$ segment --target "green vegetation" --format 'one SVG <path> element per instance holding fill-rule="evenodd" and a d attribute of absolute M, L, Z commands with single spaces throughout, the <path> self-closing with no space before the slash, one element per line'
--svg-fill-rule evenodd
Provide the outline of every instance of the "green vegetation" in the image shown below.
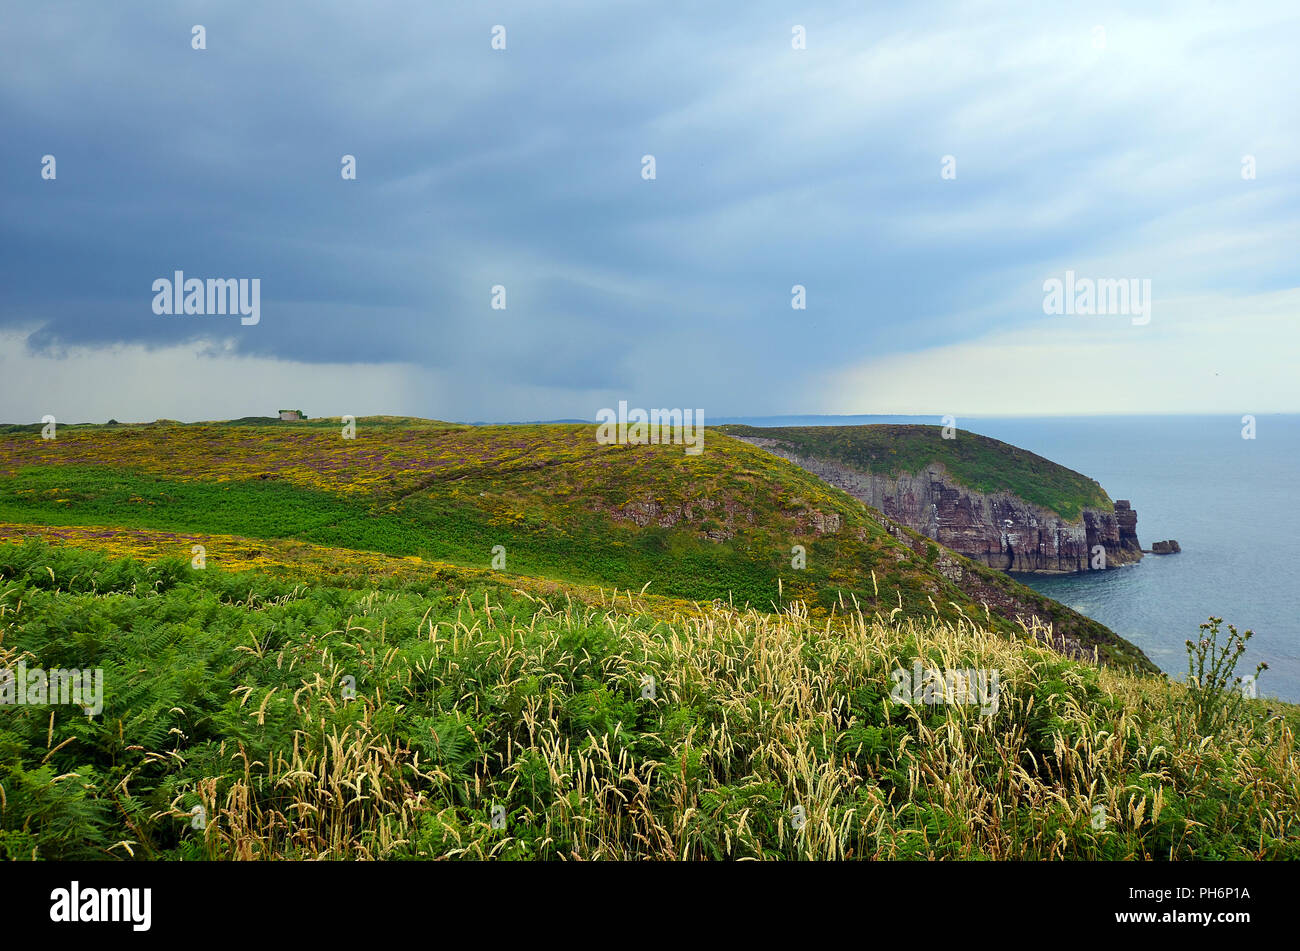
<path fill-rule="evenodd" d="M 766 428 L 732 425 L 719 428 L 739 437 L 773 439 L 798 455 L 832 461 L 863 471 L 887 475 L 914 474 L 933 464 L 942 464 L 955 482 L 985 494 L 1008 492 L 1071 521 L 1079 518 L 1083 508 L 1113 509 L 1113 503 L 1097 482 L 1021 448 L 968 431 L 957 432 L 954 439 L 942 439 L 942 427 L 919 425 L 884 425 Z"/>
<path fill-rule="evenodd" d="M 630 597 L 619 612 L 558 592 L 546 598 L 515 590 L 507 579 L 448 583 L 430 575 L 363 587 L 191 568 L 186 560 L 136 561 L 32 542 L 0 547 L 0 667 L 102 668 L 105 706 L 94 718 L 69 705 L 17 705 L 0 711 L 0 855 L 12 859 L 499 858 L 878 858 L 1045 859 L 1300 858 L 1300 774 L 1294 707 L 1266 720 L 1262 704 L 1248 700 L 1210 736 L 1202 736 L 1183 686 L 1064 658 L 1024 637 L 1016 642 L 971 622 L 844 613 L 825 625 L 795 606 L 783 615 L 714 607 L 695 617 L 661 618 Z M 996 711 L 963 704 L 914 705 L 891 698 L 891 673 L 919 663 L 940 668 L 980 668 L 1001 674 Z"/>
<path fill-rule="evenodd" d="M 769 452 L 713 433 L 702 456 L 686 456 L 679 446 L 601 446 L 589 425 L 472 426 L 389 418 L 362 418 L 354 440 L 343 439 L 338 421 L 61 428 L 57 440 L 26 431 L 0 436 L 0 518 L 28 529 L 44 526 L 108 526 L 300 541 L 337 548 L 430 559 L 468 567 L 487 567 L 500 544 L 510 573 L 574 584 L 609 585 L 696 601 L 724 600 L 769 611 L 799 600 L 821 619 L 843 601 L 873 612 L 901 608 L 904 616 L 983 617 L 995 630 L 1014 635 L 1017 615 L 1050 621 L 1057 634 L 1113 663 L 1156 669 L 1141 651 L 1098 624 L 993 571 L 959 558 L 961 573 L 943 574 L 926 548 L 890 532 L 858 501 Z M 794 569 L 792 551 L 797 544 L 806 549 L 806 568 Z"/>
<path fill-rule="evenodd" d="M 1253 634 L 1250 629 L 1240 634 L 1235 626 L 1230 624 L 1226 644 L 1218 644 L 1223 618 L 1211 617 L 1208 622 L 1200 625 L 1201 636 L 1195 641 L 1186 641 L 1188 657 L 1188 696 L 1197 732 L 1207 735 L 1212 735 L 1238 721 L 1248 690 L 1243 677 L 1236 675 L 1236 668 Z M 1260 662 L 1250 680 L 1252 685 L 1269 665 Z"/>
<path fill-rule="evenodd" d="M 870 508 L 769 452 L 713 432 L 701 457 L 672 446 L 600 446 L 588 425 L 466 427 L 432 421 L 371 417 L 347 440 L 334 420 L 61 427 L 55 440 L 28 426 L 0 431 L 0 670 L 103 670 L 103 709 L 93 715 L 38 693 L 0 709 L 0 856 L 13 859 L 500 858 L 1300 858 L 1300 775 L 1296 707 L 1231 696 L 1243 634 L 1219 649 L 1213 618 L 1190 687 L 1167 682 L 1139 650 L 1103 627 L 906 529 L 884 526 Z M 996 671 L 997 705 L 913 702 L 893 695 L 895 673 L 915 667 Z"/>

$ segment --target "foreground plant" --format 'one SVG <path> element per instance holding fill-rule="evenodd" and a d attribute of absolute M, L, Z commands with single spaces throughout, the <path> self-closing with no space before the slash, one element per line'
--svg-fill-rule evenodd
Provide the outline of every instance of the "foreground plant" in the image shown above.
<path fill-rule="evenodd" d="M 1246 699 L 1254 699 L 1256 678 L 1269 666 L 1262 662 L 1257 665 L 1254 675 L 1247 678 L 1236 675 L 1237 664 L 1245 653 L 1254 631 L 1239 632 L 1234 625 L 1229 624 L 1225 644 L 1218 644 L 1223 618 L 1209 617 L 1208 622 L 1200 625 L 1201 637 L 1196 641 L 1186 640 L 1188 658 L 1187 701 L 1196 732 L 1201 736 L 1216 736 L 1228 725 L 1238 722 Z"/>
<path fill-rule="evenodd" d="M 698 604 L 692 616 L 657 616 L 635 592 L 580 599 L 565 589 L 539 596 L 504 583 L 406 577 L 378 583 L 317 583 L 102 557 L 65 547 L 0 546 L 0 666 L 103 668 L 105 689 L 101 715 L 51 703 L 0 708 L 0 856 L 16 859 L 742 859 L 1041 859 L 1300 858 L 1300 765 L 1294 710 L 1254 728 L 1178 742 L 1185 685 L 1062 657 L 1041 643 L 1046 633 L 1030 622 L 1015 639 L 990 631 L 981 619 L 869 614 L 850 602 L 819 619 L 797 601 L 781 614 Z M 949 689 L 929 691 L 931 669 L 948 681 L 974 670 L 982 703 L 954 702 Z M 900 670 L 923 689 L 896 692 Z"/>

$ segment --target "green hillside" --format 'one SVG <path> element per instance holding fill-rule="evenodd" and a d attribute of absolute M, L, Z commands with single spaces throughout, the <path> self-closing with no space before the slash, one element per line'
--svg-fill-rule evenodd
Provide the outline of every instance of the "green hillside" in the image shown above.
<path fill-rule="evenodd" d="M 30 692 L 0 714 L 0 859 L 1041 859 L 1300 858 L 1297 707 L 1240 698 L 1231 663 L 1194 690 L 1156 675 L 1142 652 L 1099 625 L 903 530 L 891 535 L 865 506 L 766 451 L 712 432 L 700 457 L 671 446 L 599 446 L 591 426 L 468 427 L 408 419 L 358 419 L 356 440 L 342 440 L 338 422 L 283 423 L 253 419 L 220 424 L 62 427 L 54 441 L 25 426 L 0 434 L 0 670 L 93 668 L 103 673 L 100 707 L 91 711 Z M 979 673 L 995 690 L 963 698 L 897 694 L 899 673 L 920 669 Z M 793 545 L 805 546 L 807 567 L 791 566 Z"/>
<path fill-rule="evenodd" d="M 952 439 L 942 439 L 942 426 L 879 424 L 875 425 L 759 428 L 739 425 L 718 427 L 723 431 L 740 437 L 773 439 L 796 454 L 840 463 L 860 470 L 887 475 L 916 474 L 932 464 L 942 464 L 955 482 L 982 493 L 1008 492 L 1072 521 L 1087 507 L 1110 511 L 1114 504 L 1096 481 L 1030 452 L 992 438 L 967 431 L 957 431 Z"/>
<path fill-rule="evenodd" d="M 0 727 L 0 859 L 886 859 L 1300 859 L 1300 781 L 1296 707 L 1249 700 L 1233 718 L 1208 718 L 1204 698 L 1159 678 L 1094 666 L 968 624 L 848 613 L 832 627 L 796 608 L 779 615 L 720 607 L 664 618 L 663 606 L 625 592 L 613 600 L 560 588 L 546 595 L 497 578 L 429 565 L 363 577 L 328 576 L 334 565 L 296 561 L 291 571 L 196 570 L 178 557 L 142 562 L 40 543 L 0 546 L 0 669 L 93 667 L 103 671 L 102 707 L 88 718 L 77 706 L 30 704 L 3 708 Z M 999 687 L 986 703 L 933 704 L 893 696 L 893 673 L 915 667 L 994 671 Z"/>
<path fill-rule="evenodd" d="M 67 427 L 50 441 L 29 430 L 0 435 L 0 521 L 33 526 L 112 526 L 300 541 L 344 549 L 427 558 L 463 566 L 488 567 L 500 545 L 508 573 L 565 582 L 618 586 L 686 600 L 721 600 L 771 611 L 799 599 L 817 616 L 827 616 L 844 602 L 887 613 L 898 607 L 905 616 L 980 617 L 1005 634 L 1022 630 L 1015 618 L 1036 616 L 1068 641 L 1109 661 L 1155 669 L 1139 650 L 1104 627 L 997 573 L 961 559 L 961 579 L 952 582 L 937 569 L 935 545 L 893 535 L 858 501 L 772 454 L 713 432 L 702 455 L 685 455 L 679 446 L 599 445 L 590 425 L 467 427 L 430 421 L 362 419 L 350 441 L 333 422 Z M 795 545 L 803 548 L 804 567 L 795 568 Z"/>

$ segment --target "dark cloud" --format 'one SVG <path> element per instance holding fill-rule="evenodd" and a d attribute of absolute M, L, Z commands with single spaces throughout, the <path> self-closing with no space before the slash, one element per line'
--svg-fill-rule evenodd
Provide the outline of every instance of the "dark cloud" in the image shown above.
<path fill-rule="evenodd" d="M 131 343 L 163 348 L 188 339 L 232 341 L 235 353 L 313 363 L 411 363 L 465 377 L 574 391 L 685 383 L 738 411 L 759 411 L 774 379 L 831 370 L 883 354 L 935 347 L 1040 319 L 1041 279 L 1079 261 L 1101 261 L 1115 273 L 1151 275 L 1163 290 L 1274 289 L 1296 285 L 1295 257 L 1240 245 L 1251 231 L 1296 237 L 1295 128 L 1272 72 L 1293 50 L 1297 24 L 1282 5 L 1257 11 L 1255 29 L 1214 10 L 1199 27 L 1174 4 L 1135 20 L 1119 5 L 1067 20 L 1031 4 L 995 17 L 954 5 L 874 9 L 833 2 L 798 12 L 770 1 L 705 12 L 692 5 L 580 2 L 549 4 L 315 4 L 308 12 L 256 2 L 157 4 L 82 1 L 7 11 L 0 52 L 7 66 L 0 84 L 0 327 L 34 327 L 27 345 L 48 355 L 68 346 Z M 261 278 L 262 323 L 164 319 L 150 313 L 151 282 L 178 269 L 192 276 Z M 1243 195 L 1236 163 L 1248 151 L 1260 152 L 1262 202 Z M 1206 237 L 1200 256 L 1178 253 L 1191 214 Z M 791 311 L 790 287 L 806 284 L 810 309 Z M 40 156 L 57 156 L 57 182 L 39 179 Z M 356 155 L 358 181 L 340 180 L 341 155 Z M 794 22 L 808 26 L 808 50 L 790 50 Z M 939 180 L 942 155 L 957 156 L 957 181 Z M 489 49 L 493 24 L 507 26 L 508 50 Z M 507 286 L 508 310 L 489 308 L 492 285 Z M 642 154 L 656 155 L 658 180 L 641 180 Z M 190 49 L 193 23 L 207 27 L 207 50 Z M 1092 48 L 1093 22 L 1107 23 L 1106 51 Z"/>

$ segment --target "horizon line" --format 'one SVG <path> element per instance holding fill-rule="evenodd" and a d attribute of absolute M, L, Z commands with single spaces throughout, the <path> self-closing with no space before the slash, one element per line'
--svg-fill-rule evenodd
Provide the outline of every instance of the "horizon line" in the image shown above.
<path fill-rule="evenodd" d="M 960 426 L 961 419 L 982 420 L 1019 419 L 1034 420 L 1111 418 L 1116 419 L 1223 417 L 1239 418 L 1236 412 L 1212 411 L 1154 412 L 1047 413 L 1031 414 L 1007 413 L 816 413 L 724 414 L 714 417 L 714 425 L 729 425 L 751 420 L 773 420 L 807 418 L 827 419 L 886 418 L 929 419 L 943 420 L 947 416 L 953 416 Z M 528 420 L 485 419 L 467 420 L 389 412 L 382 413 L 305 416 L 302 421 L 341 420 L 344 415 L 352 415 L 357 419 L 387 417 L 473 426 L 512 425 L 598 425 L 597 419 L 586 420 L 572 417 Z M 188 420 L 163 416 L 148 420 L 121 421 L 111 417 L 101 422 L 82 420 L 73 422 L 59 421 L 59 425 L 109 425 L 110 421 L 122 426 L 147 425 L 163 421 L 185 425 L 232 422 L 239 419 L 280 421 L 277 416 L 251 416 Z M 1279 416 L 1300 416 L 1300 410 L 1273 410 L 1240 414 L 1258 417 Z M 0 426 L 42 426 L 44 419 L 27 422 L 0 421 Z"/>

